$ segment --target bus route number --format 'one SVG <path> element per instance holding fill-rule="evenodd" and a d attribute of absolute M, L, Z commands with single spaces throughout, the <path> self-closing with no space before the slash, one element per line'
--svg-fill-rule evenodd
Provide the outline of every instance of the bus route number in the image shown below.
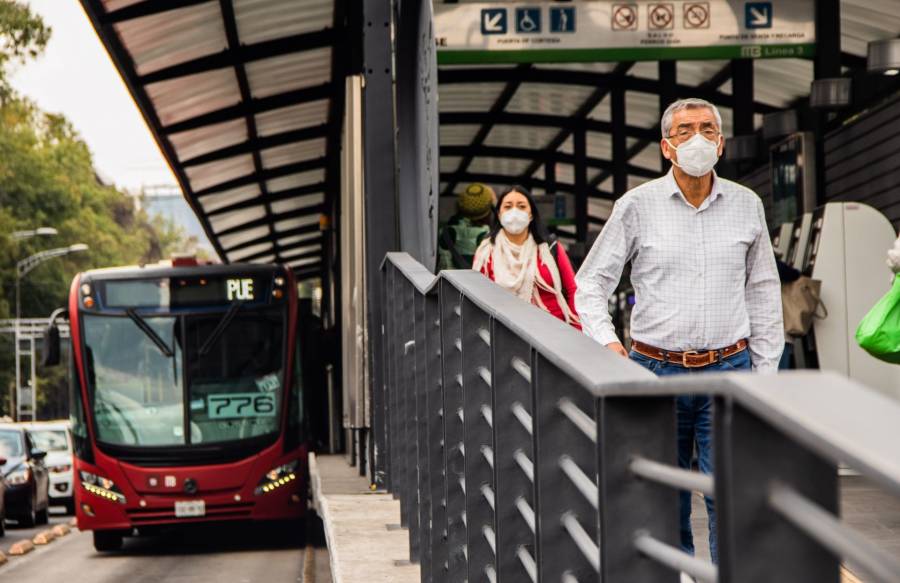
<path fill-rule="evenodd" d="M 257 417 L 270 417 L 276 414 L 275 394 L 270 393 L 227 393 L 221 394 L 209 395 L 207 399 L 208 407 L 208 414 L 210 419 L 223 419 Z"/>

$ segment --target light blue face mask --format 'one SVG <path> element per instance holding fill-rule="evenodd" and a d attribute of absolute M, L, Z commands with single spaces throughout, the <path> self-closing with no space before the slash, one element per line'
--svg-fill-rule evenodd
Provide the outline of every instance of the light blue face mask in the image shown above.
<path fill-rule="evenodd" d="M 677 147 L 668 138 L 664 139 L 676 153 L 678 161 L 671 159 L 672 163 L 689 175 L 696 177 L 704 176 L 712 171 L 719 159 L 718 152 L 719 142 L 712 142 L 698 133 L 694 135 L 691 139 Z"/>

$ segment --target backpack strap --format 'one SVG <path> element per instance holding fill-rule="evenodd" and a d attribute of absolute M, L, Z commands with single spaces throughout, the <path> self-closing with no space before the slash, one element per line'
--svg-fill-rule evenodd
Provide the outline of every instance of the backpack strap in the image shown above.
<path fill-rule="evenodd" d="M 448 225 L 441 231 L 441 241 L 443 245 L 450 253 L 455 267 L 459 269 L 464 269 L 471 268 L 471 265 L 466 265 L 466 262 L 462 256 L 456 248 L 455 241 L 455 232 L 451 233 L 452 225 Z"/>
<path fill-rule="evenodd" d="M 550 235 L 548 239 L 548 246 L 557 269 L 557 271 L 560 275 L 560 283 L 562 295 L 568 304 L 569 299 L 567 289 L 563 283 L 561 273 L 559 267 L 559 257 L 558 255 L 560 246 L 558 244 L 558 238 L 554 235 Z"/>

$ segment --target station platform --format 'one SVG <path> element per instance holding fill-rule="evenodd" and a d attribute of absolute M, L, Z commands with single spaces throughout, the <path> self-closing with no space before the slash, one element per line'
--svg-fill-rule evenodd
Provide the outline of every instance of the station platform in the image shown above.
<path fill-rule="evenodd" d="M 400 527 L 400 503 L 387 493 L 370 491 L 368 480 L 358 475 L 356 468 L 349 466 L 343 455 L 318 456 L 310 454 L 309 465 L 314 507 L 323 521 L 331 568 L 333 583 L 417 583 L 421 580 L 419 566 L 409 562 L 409 543 L 407 530 Z"/>
<path fill-rule="evenodd" d="M 400 507 L 390 494 L 371 491 L 367 480 L 357 474 L 356 468 L 349 466 L 342 455 L 315 456 L 310 454 L 310 469 L 314 506 L 324 522 L 332 575 L 334 583 L 378 582 L 417 583 L 420 579 L 419 566 L 408 562 L 408 530 L 400 528 Z M 845 521 L 870 540 L 877 543 L 890 553 L 900 554 L 900 502 L 858 476 L 846 475 L 841 477 L 841 513 Z M 707 539 L 706 511 L 700 494 L 696 491 L 692 497 L 693 507 L 692 519 L 697 555 L 705 559 L 709 558 Z M 841 583 L 860 583 L 867 580 L 863 572 L 851 564 L 841 568 Z"/>

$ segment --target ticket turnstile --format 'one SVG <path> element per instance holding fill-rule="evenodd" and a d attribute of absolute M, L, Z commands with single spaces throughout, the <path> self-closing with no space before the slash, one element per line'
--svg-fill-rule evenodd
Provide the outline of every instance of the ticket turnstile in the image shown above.
<path fill-rule="evenodd" d="M 772 244 L 773 250 L 778 258 L 784 261 L 791 239 L 791 235 L 793 228 L 793 223 L 787 222 L 774 229 L 771 234 L 772 238 Z"/>
<path fill-rule="evenodd" d="M 810 223 L 808 243 L 802 255 L 801 271 L 806 275 L 822 282 L 821 298 L 827 313 L 826 318 L 814 320 L 813 330 L 804 341 L 804 350 L 808 356 L 814 356 L 820 369 L 836 371 L 900 400 L 900 367 L 874 358 L 860 348 L 855 339 L 855 331 L 860 321 L 878 300 L 890 289 L 893 275 L 885 264 L 885 254 L 897 237 L 892 225 L 884 215 L 870 206 L 858 203 L 829 203 L 813 211 Z M 809 358 L 806 365 L 813 365 Z"/>

